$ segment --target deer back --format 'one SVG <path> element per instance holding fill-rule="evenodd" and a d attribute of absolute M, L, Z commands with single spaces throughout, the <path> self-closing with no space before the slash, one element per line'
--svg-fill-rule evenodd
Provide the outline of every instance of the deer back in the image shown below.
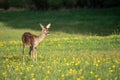
<path fill-rule="evenodd" d="M 34 35 L 29 32 L 25 32 L 22 37 L 22 42 L 26 45 L 32 46 L 34 43 L 34 37 L 36 37 L 38 36 Z"/>

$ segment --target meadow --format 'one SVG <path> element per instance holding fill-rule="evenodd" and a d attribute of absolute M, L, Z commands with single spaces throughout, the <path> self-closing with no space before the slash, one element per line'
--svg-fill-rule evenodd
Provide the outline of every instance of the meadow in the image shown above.
<path fill-rule="evenodd" d="M 90 9 L 70 10 L 48 11 L 1 11 L 0 14 L 0 65 L 0 80 L 119 80 L 120 78 L 120 32 L 120 9 L 118 8 L 109 8 L 107 9 Z M 33 62 L 30 58 L 28 54 L 29 47 L 27 47 L 26 54 L 26 58 L 25 62 L 22 62 L 22 46 L 21 37 L 24 32 L 30 32 L 34 34 L 39 35 L 41 31 L 41 28 L 39 27 L 39 23 L 43 23 L 41 24 L 46 25 L 49 23 L 53 24 L 52 25 L 50 29 L 50 33 L 39 46 L 37 50 L 38 54 L 38 58 L 37 62 Z"/>

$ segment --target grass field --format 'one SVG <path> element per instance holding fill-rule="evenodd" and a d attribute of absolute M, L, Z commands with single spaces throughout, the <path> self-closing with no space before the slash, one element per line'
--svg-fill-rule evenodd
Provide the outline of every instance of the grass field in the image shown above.
<path fill-rule="evenodd" d="M 0 12 L 0 65 L 0 80 L 119 80 L 120 78 L 120 34 L 119 36 L 120 28 L 120 9 L 118 8 L 111 8 L 109 9 L 91 9 L 71 10 L 49 11 L 23 11 L 19 12 L 7 11 Z M 24 32 L 30 32 L 34 34 L 39 35 L 41 31 L 40 26 L 39 28 L 39 23 L 43 23 L 41 24 L 46 25 L 49 23 L 53 24 L 52 25 L 50 29 L 50 35 L 48 35 L 40 45 L 38 48 L 38 60 L 37 62 L 33 62 L 30 58 L 28 54 L 28 50 L 29 48 L 27 46 L 26 55 L 26 60 L 23 64 L 22 59 L 22 46 L 21 37 Z"/>

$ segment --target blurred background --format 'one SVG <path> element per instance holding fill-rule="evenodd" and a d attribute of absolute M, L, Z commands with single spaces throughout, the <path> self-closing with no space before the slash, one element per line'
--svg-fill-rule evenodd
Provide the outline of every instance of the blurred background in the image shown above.
<path fill-rule="evenodd" d="M 120 7 L 120 0 L 0 0 L 0 9 L 2 10 L 6 9 L 5 10 L 9 9 L 13 8 L 12 9 L 16 8 L 20 8 L 22 11 L 23 9 L 26 10 L 24 9 L 31 10 L 44 10 L 59 9 L 65 9 L 80 8 L 103 8 L 116 7 Z"/>

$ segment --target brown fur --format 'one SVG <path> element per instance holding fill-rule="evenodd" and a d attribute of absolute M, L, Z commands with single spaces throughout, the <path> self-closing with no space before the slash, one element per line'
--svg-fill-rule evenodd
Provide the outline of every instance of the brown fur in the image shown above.
<path fill-rule="evenodd" d="M 34 35 L 29 32 L 25 32 L 22 37 L 22 42 L 25 44 L 22 46 L 26 47 L 24 46 L 27 45 L 32 46 L 34 41 L 34 38 L 39 36 Z"/>

